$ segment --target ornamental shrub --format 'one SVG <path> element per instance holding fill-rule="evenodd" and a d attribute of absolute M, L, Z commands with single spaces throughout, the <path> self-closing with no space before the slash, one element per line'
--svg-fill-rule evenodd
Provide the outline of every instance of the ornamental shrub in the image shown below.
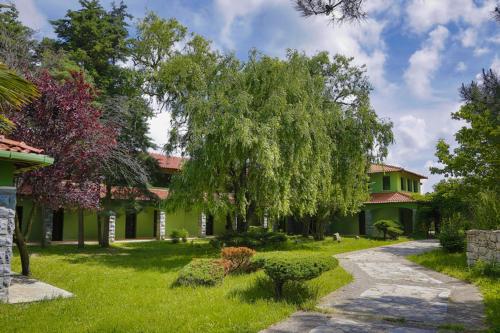
<path fill-rule="evenodd" d="M 457 252 L 463 252 L 465 249 L 466 241 L 466 237 L 465 233 L 463 229 L 464 222 L 460 215 L 457 214 L 452 217 L 442 221 L 440 230 L 439 239 L 441 246 L 447 251 L 452 253 Z"/>
<path fill-rule="evenodd" d="M 220 260 L 208 259 L 193 259 L 191 262 L 182 268 L 175 283 L 176 285 L 187 286 L 213 286 L 222 283 L 225 274 L 223 264 Z"/>
<path fill-rule="evenodd" d="M 398 222 L 391 220 L 380 220 L 376 222 L 372 225 L 380 232 L 383 233 L 383 237 L 385 241 L 387 239 L 387 235 L 393 239 L 397 239 L 399 235 L 401 235 L 403 232 Z"/>
<path fill-rule="evenodd" d="M 255 255 L 255 251 L 247 247 L 226 247 L 221 250 L 221 257 L 226 260 L 229 261 L 230 265 L 228 273 L 240 273 L 247 272 L 251 271 L 252 266 L 251 263 L 251 258 Z"/>
<path fill-rule="evenodd" d="M 261 247 L 270 246 L 277 246 L 287 243 L 288 238 L 285 234 L 276 232 L 272 232 L 262 228 L 253 228 L 247 232 L 228 232 L 223 234 L 216 239 L 221 243 L 215 242 L 210 243 L 214 246 L 217 246 L 222 243 L 226 246 L 237 247 L 248 247 L 254 249 Z"/>
<path fill-rule="evenodd" d="M 289 281 L 296 281 L 298 282 L 312 279 L 319 276 L 324 272 L 333 269 L 338 265 L 338 261 L 334 258 L 330 256 L 313 256 L 315 255 L 307 257 L 276 257 L 260 258 L 254 262 L 262 265 L 265 272 L 274 283 L 274 294 L 277 299 L 281 298 L 284 284 Z"/>
<path fill-rule="evenodd" d="M 175 229 L 170 233 L 170 237 L 171 237 L 173 243 L 179 243 L 179 242 L 181 239 L 183 243 L 187 242 L 188 232 L 186 229 L 181 229 L 179 230 Z"/>

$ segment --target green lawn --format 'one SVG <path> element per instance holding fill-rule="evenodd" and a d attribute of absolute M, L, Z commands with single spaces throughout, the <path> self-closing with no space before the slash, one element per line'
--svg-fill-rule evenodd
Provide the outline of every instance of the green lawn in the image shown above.
<path fill-rule="evenodd" d="M 314 302 L 307 298 L 312 293 L 314 298 L 324 295 L 350 282 L 352 278 L 346 271 L 339 267 L 309 282 L 307 291 L 296 285 L 289 286 L 285 291 L 285 300 L 278 302 L 273 301 L 271 286 L 262 272 L 227 277 L 221 286 L 212 288 L 171 287 L 178 271 L 194 257 L 215 257 L 219 254 L 205 242 L 190 244 L 172 244 L 165 242 L 116 244 L 106 251 L 92 245 L 81 251 L 74 246 L 53 246 L 46 249 L 32 248 L 32 270 L 34 277 L 74 293 L 77 297 L 22 305 L 0 305 L 0 321 L 3 332 L 221 332 L 255 332 L 285 318 L 300 308 L 313 308 Z M 345 238 L 340 244 L 330 240 L 318 242 L 291 243 L 285 250 L 272 252 L 286 255 L 290 253 L 308 255 L 312 251 L 333 254 L 384 245 L 390 243 L 377 240 Z M 17 253 L 13 263 L 13 270 L 18 271 L 21 265 Z"/>
<path fill-rule="evenodd" d="M 414 262 L 421 265 L 454 277 L 477 285 L 484 297 L 485 308 L 488 321 L 493 332 L 500 332 L 500 277 L 480 275 L 477 271 L 469 269 L 466 263 L 466 255 L 463 253 L 448 253 L 442 250 L 434 251 L 418 255 L 410 256 L 409 259 Z"/>

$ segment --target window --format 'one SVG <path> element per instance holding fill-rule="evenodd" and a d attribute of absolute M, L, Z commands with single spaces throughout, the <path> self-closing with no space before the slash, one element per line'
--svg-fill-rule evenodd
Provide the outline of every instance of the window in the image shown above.
<path fill-rule="evenodd" d="M 406 185 L 405 178 L 401 177 L 401 189 L 402 191 L 406 191 Z"/>
<path fill-rule="evenodd" d="M 390 176 L 383 176 L 383 188 L 384 192 L 386 190 L 390 190 Z"/>
<path fill-rule="evenodd" d="M 414 180 L 413 184 L 413 188 L 414 192 L 419 192 L 419 182 L 416 180 Z"/>
<path fill-rule="evenodd" d="M 412 192 L 412 180 L 408 179 L 407 180 L 407 190 L 410 192 Z"/>

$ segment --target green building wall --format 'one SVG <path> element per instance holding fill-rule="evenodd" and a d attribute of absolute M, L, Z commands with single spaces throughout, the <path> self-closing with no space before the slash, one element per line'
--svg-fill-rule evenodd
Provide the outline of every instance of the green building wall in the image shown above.
<path fill-rule="evenodd" d="M 13 186 L 13 177 L 15 169 L 15 164 L 10 161 L 8 161 L 0 160 L 0 186 Z"/>
<path fill-rule="evenodd" d="M 201 231 L 200 222 L 201 210 L 177 210 L 173 212 L 166 212 L 166 229 L 165 234 L 168 239 L 171 232 L 176 229 L 185 229 L 189 232 L 189 237 L 197 237 L 201 236 Z M 154 236 L 154 219 L 156 207 L 152 206 L 146 206 L 137 212 L 136 225 L 136 239 L 152 239 Z M 63 236 L 63 241 L 76 241 L 78 237 L 78 214 L 76 210 L 64 209 Z M 112 208 L 116 215 L 115 230 L 115 240 L 121 240 L 125 239 L 126 210 L 123 203 L 116 202 Z M 97 240 L 97 213 L 93 211 L 84 211 L 84 230 L 85 240 L 89 241 L 93 241 Z M 34 219 L 29 237 L 29 241 L 34 242 L 40 242 L 42 235 L 42 217 L 40 212 L 34 215 Z M 33 205 L 30 199 L 19 197 L 17 205 L 23 207 L 23 221 L 20 223 L 25 223 Z M 214 216 L 214 236 L 223 233 L 225 229 L 225 216 Z"/>

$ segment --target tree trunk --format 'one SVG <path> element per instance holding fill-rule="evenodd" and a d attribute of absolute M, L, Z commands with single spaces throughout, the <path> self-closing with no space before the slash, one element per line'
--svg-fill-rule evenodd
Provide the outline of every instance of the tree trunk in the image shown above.
<path fill-rule="evenodd" d="M 304 237 L 308 237 L 310 232 L 310 230 L 311 220 L 309 216 L 307 216 L 304 218 L 304 222 L 302 226 L 302 236 Z"/>
<path fill-rule="evenodd" d="M 315 217 L 313 220 L 315 224 L 315 226 L 314 239 L 318 241 L 320 240 L 324 240 L 325 230 L 326 225 L 325 221 L 321 218 Z"/>
<path fill-rule="evenodd" d="M 106 213 L 104 220 L 103 228 L 102 241 L 101 247 L 107 248 L 108 246 L 109 248 L 109 224 L 110 216 L 107 214 Z"/>
<path fill-rule="evenodd" d="M 20 255 L 22 270 L 22 275 L 26 276 L 30 276 L 30 259 L 28 250 L 26 242 L 23 234 L 20 228 L 19 220 L 16 214 L 15 221 L 14 240 L 17 246 Z"/>
<path fill-rule="evenodd" d="M 78 248 L 84 248 L 84 210 L 81 208 L 79 208 L 78 211 Z"/>
<path fill-rule="evenodd" d="M 99 213 L 96 214 L 97 220 L 97 231 L 98 243 L 101 247 L 102 245 L 102 224 L 101 217 Z"/>
<path fill-rule="evenodd" d="M 229 232 L 233 231 L 233 227 L 232 218 L 230 213 L 227 213 L 226 215 L 226 219 L 225 230 Z"/>
<path fill-rule="evenodd" d="M 30 259 L 27 245 L 26 241 L 29 237 L 31 230 L 35 213 L 37 210 L 38 206 L 34 203 L 27 220 L 25 232 L 21 231 L 19 220 L 16 214 L 15 221 L 14 240 L 17 246 L 20 255 L 22 271 L 22 275 L 28 276 L 31 275 L 30 268 Z"/>
<path fill-rule="evenodd" d="M 280 299 L 282 298 L 283 292 L 283 288 L 284 282 L 282 281 L 275 281 L 274 289 L 275 293 L 275 299 L 279 300 Z"/>

